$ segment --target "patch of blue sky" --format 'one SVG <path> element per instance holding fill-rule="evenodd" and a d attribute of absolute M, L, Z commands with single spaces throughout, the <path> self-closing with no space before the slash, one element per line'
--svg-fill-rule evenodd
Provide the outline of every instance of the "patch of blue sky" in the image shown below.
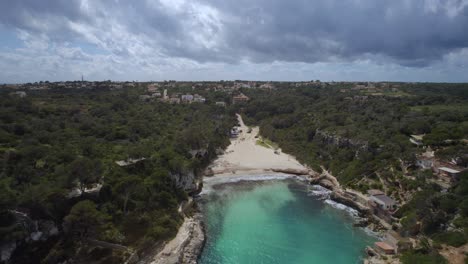
<path fill-rule="evenodd" d="M 1 35 L 0 42 L 0 48 L 1 50 L 14 49 L 24 47 L 23 41 L 18 38 L 17 36 L 17 32 L 14 30 L 7 28 L 4 26 L 0 24 L 0 37 Z"/>

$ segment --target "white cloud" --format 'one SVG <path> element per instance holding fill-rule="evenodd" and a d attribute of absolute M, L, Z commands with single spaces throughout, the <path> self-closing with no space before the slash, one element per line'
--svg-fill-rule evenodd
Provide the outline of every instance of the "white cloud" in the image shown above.
<path fill-rule="evenodd" d="M 7 14 L 0 19 L 0 23 L 16 32 L 23 47 L 0 49 L 0 81 L 15 82 L 50 79 L 54 80 L 77 79 L 82 73 L 94 79 L 140 79 L 250 79 L 303 80 L 315 79 L 334 80 L 388 80 L 468 80 L 461 71 L 466 70 L 468 39 L 464 34 L 468 28 L 465 24 L 468 0 L 424 0 L 420 1 L 398 0 L 379 4 L 372 0 L 346 1 L 331 0 L 326 3 L 319 1 L 241 0 L 236 1 L 194 0 L 125 1 L 109 0 L 96 1 L 84 0 L 71 0 L 65 3 L 57 0 L 45 0 L 41 2 L 19 0 L 8 5 L 0 3 Z"/>

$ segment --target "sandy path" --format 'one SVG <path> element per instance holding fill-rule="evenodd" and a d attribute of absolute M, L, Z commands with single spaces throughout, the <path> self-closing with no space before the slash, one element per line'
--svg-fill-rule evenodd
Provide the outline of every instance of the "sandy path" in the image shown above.
<path fill-rule="evenodd" d="M 259 172 L 270 171 L 274 169 L 281 169 L 304 170 L 308 169 L 302 165 L 292 156 L 282 152 L 279 148 L 276 154 L 274 148 L 267 148 L 256 144 L 257 138 L 255 138 L 259 131 L 259 127 L 252 127 L 251 133 L 248 133 L 248 128 L 244 123 L 240 115 L 237 115 L 242 131 L 237 138 L 231 140 L 231 145 L 226 149 L 225 153 L 216 160 L 214 162 L 210 168 L 213 170 L 214 174 L 237 174 L 245 172 Z"/>
<path fill-rule="evenodd" d="M 452 247 L 447 245 L 443 245 L 442 249 L 438 252 L 445 257 L 448 261 L 448 263 L 453 264 L 464 264 L 465 262 L 466 255 L 468 252 L 468 244 L 466 244 L 458 248 Z"/>

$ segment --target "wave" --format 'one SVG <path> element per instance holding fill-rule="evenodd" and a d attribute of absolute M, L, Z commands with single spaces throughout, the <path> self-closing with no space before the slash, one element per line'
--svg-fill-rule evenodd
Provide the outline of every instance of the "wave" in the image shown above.
<path fill-rule="evenodd" d="M 203 189 L 200 195 L 209 194 L 212 190 L 212 186 L 223 184 L 231 184 L 246 181 L 259 181 L 282 180 L 291 179 L 304 180 L 308 181 L 302 177 L 294 175 L 279 173 L 272 174 L 245 175 L 235 176 L 215 176 L 210 178 L 206 178 Z"/>
<path fill-rule="evenodd" d="M 346 211 L 349 215 L 356 219 L 361 219 L 359 216 L 359 212 L 353 208 L 352 208 L 348 206 L 337 202 L 329 198 L 332 192 L 332 191 L 322 186 L 318 185 L 312 185 L 310 190 L 309 191 L 308 195 L 316 197 L 321 200 L 324 200 L 324 204 L 325 203 L 336 209 L 342 210 Z"/>
<path fill-rule="evenodd" d="M 350 207 L 340 203 L 334 201 L 330 199 L 326 199 L 324 202 L 329 205 L 333 207 L 334 208 L 346 211 L 347 213 L 353 217 L 358 218 L 359 218 L 359 212 L 356 210 Z"/>
<path fill-rule="evenodd" d="M 332 200 L 330 198 L 332 191 L 322 186 L 318 185 L 312 185 L 308 193 L 309 196 L 313 196 L 318 199 L 322 200 L 327 204 L 332 207 L 339 210 L 343 210 L 351 216 L 354 220 L 358 222 L 365 218 L 360 217 L 359 212 L 353 208 L 350 207 Z M 382 239 L 382 235 L 378 232 L 376 232 L 367 227 L 363 227 L 362 230 L 368 235 L 372 237 L 376 238 L 380 240 Z"/>
<path fill-rule="evenodd" d="M 322 186 L 318 185 L 312 185 L 309 190 L 308 193 L 309 196 L 313 196 L 316 197 L 321 200 L 329 199 L 332 192 L 332 191 Z"/>
<path fill-rule="evenodd" d="M 374 231 L 367 227 L 363 227 L 365 228 L 362 228 L 367 235 L 378 239 L 383 241 L 384 237 L 381 233 Z"/>

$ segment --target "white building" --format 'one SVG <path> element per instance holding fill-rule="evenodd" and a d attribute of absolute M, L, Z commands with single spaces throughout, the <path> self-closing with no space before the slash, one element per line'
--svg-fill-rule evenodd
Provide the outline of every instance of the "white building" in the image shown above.
<path fill-rule="evenodd" d="M 187 95 L 182 95 L 181 98 L 182 102 L 192 102 L 194 100 L 194 96 L 190 94 L 185 94 Z"/>
<path fill-rule="evenodd" d="M 396 206 L 396 201 L 395 201 L 391 198 L 383 194 L 377 194 L 379 195 L 374 195 L 370 196 L 370 200 L 376 203 L 381 209 L 388 210 L 394 210 Z"/>

